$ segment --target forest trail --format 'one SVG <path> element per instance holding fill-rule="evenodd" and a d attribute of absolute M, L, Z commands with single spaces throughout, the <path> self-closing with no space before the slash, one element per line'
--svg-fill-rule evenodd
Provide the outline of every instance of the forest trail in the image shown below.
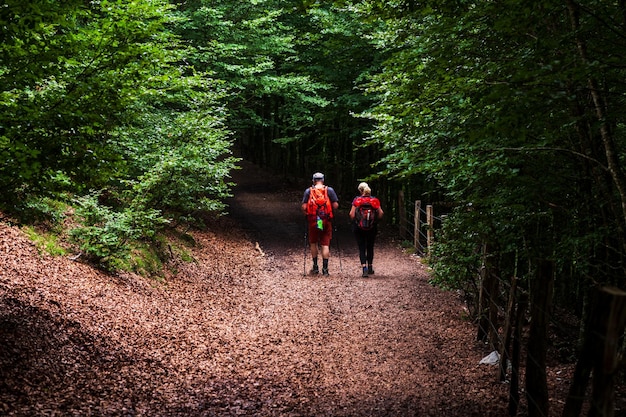
<path fill-rule="evenodd" d="M 254 165 L 243 162 L 243 170 L 235 174 L 235 197 L 231 202 L 231 214 L 259 244 L 266 260 L 266 269 L 259 273 L 258 299 L 260 310 L 253 325 L 263 328 L 262 334 L 271 334 L 285 385 L 305 388 L 293 415 L 398 416 L 475 416 L 504 415 L 506 388 L 495 383 L 494 370 L 477 365 L 484 352 L 476 342 L 474 325 L 464 319 L 465 308 L 455 294 L 438 290 L 428 284 L 429 271 L 418 257 L 404 253 L 392 231 L 385 233 L 383 224 L 376 247 L 374 263 L 376 274 L 362 279 L 357 247 L 351 232 L 346 208 L 354 195 L 340 197 L 343 207 L 336 215 L 334 236 L 331 246 L 330 277 L 307 275 L 312 263 L 304 237 L 306 225 L 300 210 L 300 203 L 307 181 L 299 188 L 286 184 Z"/>
<path fill-rule="evenodd" d="M 15 225 L 0 224 L 0 415 L 23 416 L 103 415 L 107 416 L 505 416 L 507 385 L 496 383 L 493 368 L 477 364 L 486 352 L 475 341 L 473 324 L 464 319 L 464 307 L 455 294 L 437 290 L 428 284 L 428 271 L 418 258 L 404 253 L 390 234 L 383 234 L 377 246 L 374 277 L 360 278 L 356 246 L 348 230 L 346 211 L 340 212 L 337 221 L 340 252 L 334 242 L 329 277 L 304 276 L 304 222 L 298 206 L 304 189 L 285 184 L 249 163 L 233 176 L 239 183 L 230 202 L 231 215 L 210 225 L 206 231 L 191 233 L 195 244 L 188 248 L 194 262 L 173 261 L 169 266 L 171 272 L 160 282 L 128 274 L 111 276 L 65 257 L 43 256 Z"/>

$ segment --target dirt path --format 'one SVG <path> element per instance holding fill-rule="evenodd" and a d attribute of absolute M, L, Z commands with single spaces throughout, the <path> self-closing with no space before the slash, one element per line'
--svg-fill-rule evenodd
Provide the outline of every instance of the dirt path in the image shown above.
<path fill-rule="evenodd" d="M 337 229 L 331 249 L 330 277 L 303 275 L 312 265 L 304 242 L 304 221 L 299 209 L 303 189 L 281 188 L 280 182 L 252 165 L 245 165 L 244 175 L 237 175 L 236 199 L 232 202 L 232 214 L 260 243 L 261 250 L 266 254 L 266 269 L 260 272 L 258 289 L 260 312 L 252 321 L 272 342 L 271 350 L 287 386 L 303 388 L 292 393 L 298 397 L 294 409 L 296 415 L 431 416 L 472 416 L 503 415 L 503 403 L 497 404 L 493 400 L 503 394 L 504 388 L 493 384 L 492 371 L 476 365 L 483 354 L 473 341 L 474 327 L 463 319 L 464 308 L 453 294 L 436 290 L 427 283 L 428 271 L 418 258 L 403 253 L 392 237 L 382 236 L 376 247 L 375 276 L 361 279 L 357 248 L 349 228 L 347 210 L 341 210 L 336 220 Z M 269 365 L 260 357 L 260 367 Z"/>
<path fill-rule="evenodd" d="M 494 383 L 493 369 L 477 365 L 484 352 L 473 342 L 474 327 L 463 319 L 463 307 L 454 295 L 428 286 L 426 269 L 417 258 L 404 254 L 393 239 L 384 236 L 378 244 L 375 263 L 376 276 L 360 279 L 356 247 L 348 230 L 346 213 L 339 213 L 338 230 L 341 257 L 334 242 L 330 277 L 304 276 L 304 224 L 298 208 L 303 189 L 281 185 L 253 165 L 245 164 L 232 202 L 232 217 L 211 225 L 208 231 L 193 234 L 196 244 L 189 248 L 195 262 L 176 262 L 169 266 L 176 272 L 160 283 L 129 275 L 112 277 L 65 258 L 41 257 L 19 229 L 0 222 L 0 415 L 23 416 L 238 416 L 505 416 L 506 386 Z"/>

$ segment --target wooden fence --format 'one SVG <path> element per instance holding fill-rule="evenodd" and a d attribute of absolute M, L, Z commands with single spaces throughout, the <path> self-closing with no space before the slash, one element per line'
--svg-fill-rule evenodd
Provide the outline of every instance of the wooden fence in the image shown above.
<path fill-rule="evenodd" d="M 489 261 L 490 249 L 485 245 L 483 255 L 484 263 L 478 278 L 479 286 L 477 340 L 500 352 L 500 362 L 496 373 L 498 382 L 510 381 L 508 415 L 513 416 L 517 415 L 521 391 L 525 391 L 528 417 L 549 416 L 549 401 L 545 369 L 548 344 L 547 331 L 554 274 L 554 263 L 545 260 L 538 263 L 535 275 L 530 278 L 530 291 L 519 287 L 518 278 L 513 277 L 504 309 L 505 317 L 501 332 L 498 317 L 500 309 L 497 304 L 501 286 L 507 283 L 498 277 L 496 269 Z M 584 340 L 561 417 L 580 417 L 584 402 L 589 407 L 588 416 L 615 417 L 615 389 L 619 371 L 624 365 L 620 348 L 626 328 L 626 292 L 615 288 L 595 288 L 590 319 L 586 327 Z M 420 199 L 408 205 L 401 190 L 398 196 L 398 215 L 400 236 L 406 241 L 410 241 L 420 255 L 428 256 L 437 229 L 445 217 L 435 217 L 432 203 L 423 207 Z M 526 356 L 525 377 L 521 379 L 523 340 L 526 340 Z M 522 329 L 529 326 L 528 335 L 524 339 Z M 520 381 L 525 381 L 525 390 L 520 389 Z M 524 322 L 530 315 L 530 326 Z"/>
<path fill-rule="evenodd" d="M 434 208 L 432 204 L 428 204 L 423 207 L 421 200 L 416 200 L 411 208 L 407 210 L 407 203 L 405 200 L 404 194 L 401 190 L 398 195 L 398 214 L 400 235 L 403 239 L 412 242 L 419 255 L 428 255 L 431 247 L 434 240 L 435 226 L 441 223 L 442 218 L 434 216 Z"/>

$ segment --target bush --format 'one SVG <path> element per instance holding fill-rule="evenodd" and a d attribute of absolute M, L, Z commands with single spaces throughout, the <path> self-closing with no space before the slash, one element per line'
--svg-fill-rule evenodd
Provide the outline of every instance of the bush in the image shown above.
<path fill-rule="evenodd" d="M 32 224 L 38 223 L 47 225 L 48 227 L 53 228 L 61 224 L 66 217 L 66 213 L 69 207 L 66 203 L 49 197 L 39 196 L 30 196 L 21 202 L 17 208 L 16 214 L 19 216 L 21 222 Z"/>
<path fill-rule="evenodd" d="M 107 270 L 126 269 L 130 268 L 131 243 L 146 240 L 152 240 L 167 221 L 163 218 L 158 210 L 150 209 L 127 208 L 118 212 L 106 206 L 100 205 L 98 201 L 99 193 L 95 193 L 77 200 L 78 206 L 76 213 L 77 217 L 83 226 L 71 230 L 70 235 L 84 253 L 90 258 L 98 263 Z"/>

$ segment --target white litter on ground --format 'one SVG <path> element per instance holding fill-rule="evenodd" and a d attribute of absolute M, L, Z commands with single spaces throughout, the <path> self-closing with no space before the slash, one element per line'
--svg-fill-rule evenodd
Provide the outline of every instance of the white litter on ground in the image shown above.
<path fill-rule="evenodd" d="M 499 353 L 497 351 L 493 351 L 488 355 L 483 358 L 478 364 L 496 365 L 499 363 L 500 357 Z"/>

